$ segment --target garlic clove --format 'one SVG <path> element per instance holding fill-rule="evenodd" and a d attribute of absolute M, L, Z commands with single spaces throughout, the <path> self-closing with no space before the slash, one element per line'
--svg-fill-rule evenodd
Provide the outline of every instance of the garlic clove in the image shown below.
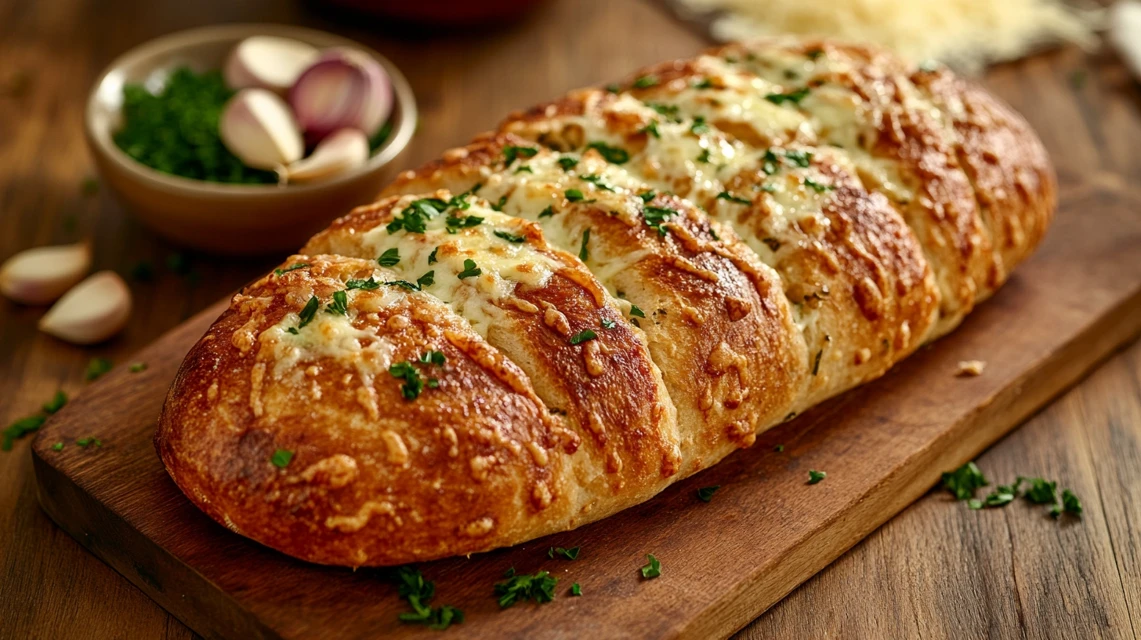
<path fill-rule="evenodd" d="M 369 156 L 369 145 L 367 137 L 360 130 L 348 128 L 336 131 L 321 141 L 310 155 L 297 162 L 291 164 L 278 171 L 283 182 L 311 182 L 328 178 L 364 164 Z"/>
<path fill-rule="evenodd" d="M 241 41 L 230 54 L 224 67 L 224 79 L 230 88 L 236 90 L 253 87 L 266 89 L 283 95 L 295 82 L 300 74 L 321 55 L 318 49 L 306 43 L 291 39 L 271 36 L 254 36 Z"/>
<path fill-rule="evenodd" d="M 58 299 L 85 276 L 91 265 L 91 254 L 89 246 L 85 243 L 68 245 L 39 247 L 23 251 L 9 258 L 0 268 L 0 293 L 16 302 L 33 305 L 46 304 Z"/>
<path fill-rule="evenodd" d="M 297 124 L 289 108 L 281 98 L 268 90 L 257 88 L 248 88 L 240 91 L 227 102 L 220 117 L 220 136 L 227 149 L 248 166 L 255 169 L 272 170 L 299 160 L 304 153 L 304 144 Z"/>
<path fill-rule="evenodd" d="M 1141 81 L 1141 2 L 1134 0 L 1122 0 L 1115 3 L 1110 10 L 1109 39 L 1117 50 L 1124 63 L 1133 73 L 1137 79 Z"/>
<path fill-rule="evenodd" d="M 371 56 L 352 49 L 337 48 L 326 51 L 307 69 L 303 72 L 289 92 L 289 101 L 308 142 L 316 143 L 334 132 L 344 128 L 356 128 L 371 137 L 392 114 L 394 97 L 390 80 L 382 65 Z"/>
<path fill-rule="evenodd" d="M 115 335 L 125 327 L 131 308 L 131 294 L 126 284 L 118 274 L 112 271 L 101 271 L 90 276 L 65 294 L 39 321 L 39 330 L 71 343 L 83 345 L 101 342 Z"/>

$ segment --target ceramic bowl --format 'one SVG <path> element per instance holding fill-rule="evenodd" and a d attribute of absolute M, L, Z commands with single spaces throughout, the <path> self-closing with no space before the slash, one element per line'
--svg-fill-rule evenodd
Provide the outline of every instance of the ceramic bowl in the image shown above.
<path fill-rule="evenodd" d="M 415 98 L 405 78 L 391 62 L 366 46 L 329 33 L 285 25 L 261 24 L 237 24 L 213 26 L 170 34 L 141 45 L 116 59 L 100 76 L 90 94 L 85 115 L 86 138 L 104 182 L 142 223 L 178 244 L 213 253 L 244 255 L 294 251 L 334 218 L 373 200 L 395 171 L 392 162 L 410 142 L 416 123 Z M 112 137 L 122 124 L 123 85 L 140 82 L 153 91 L 159 88 L 173 70 L 185 66 L 199 72 L 220 68 L 235 44 L 252 35 L 271 35 L 296 39 L 321 48 L 337 46 L 359 49 L 382 63 L 394 86 L 394 106 L 391 135 L 363 166 L 321 182 L 293 185 L 236 185 L 188 179 L 160 172 L 134 160 L 115 145 Z"/>

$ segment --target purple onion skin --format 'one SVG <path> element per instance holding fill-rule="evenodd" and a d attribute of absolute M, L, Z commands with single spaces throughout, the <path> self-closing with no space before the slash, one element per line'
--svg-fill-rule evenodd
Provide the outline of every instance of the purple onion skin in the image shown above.
<path fill-rule="evenodd" d="M 393 106 L 393 93 L 390 80 L 380 63 L 365 54 L 345 49 L 333 49 L 323 53 L 314 63 L 301 74 L 289 91 L 288 101 L 303 131 L 307 145 L 314 146 L 331 133 L 346 127 L 359 129 L 371 138 L 391 114 Z"/>

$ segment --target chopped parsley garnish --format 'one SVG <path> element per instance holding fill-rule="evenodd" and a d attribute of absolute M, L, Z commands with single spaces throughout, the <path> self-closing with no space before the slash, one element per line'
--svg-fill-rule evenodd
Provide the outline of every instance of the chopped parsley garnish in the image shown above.
<path fill-rule="evenodd" d="M 484 218 L 470 215 L 468 216 L 449 216 L 445 221 L 447 232 L 455 234 L 458 229 L 477 226 L 483 222 Z M 500 201 L 502 203 L 506 197 Z"/>
<path fill-rule="evenodd" d="M 538 214 L 538 218 L 551 217 L 554 215 L 553 206 L 549 205 Z"/>
<path fill-rule="evenodd" d="M 582 596 L 582 591 L 579 583 L 573 583 L 570 590 L 570 594 L 573 596 Z"/>
<path fill-rule="evenodd" d="M 760 186 L 759 190 L 764 191 L 768 193 L 776 193 L 777 189 L 775 185 L 766 183 Z"/>
<path fill-rule="evenodd" d="M 706 148 L 702 150 L 702 151 L 696 159 L 697 162 L 706 163 L 710 163 L 710 149 Z"/>
<path fill-rule="evenodd" d="M 612 320 L 605 318 L 600 319 L 600 327 L 607 329 L 612 329 L 616 327 L 616 322 Z"/>
<path fill-rule="evenodd" d="M 64 442 L 60 441 L 58 441 L 51 446 L 52 451 L 61 451 L 64 447 Z"/>
<path fill-rule="evenodd" d="M 655 76 L 648 75 L 644 76 L 640 76 L 634 81 L 632 86 L 637 89 L 643 89 L 652 87 L 658 85 L 659 81 Z"/>
<path fill-rule="evenodd" d="M 822 481 L 827 476 L 826 472 L 819 471 L 815 470 L 809 470 L 809 479 L 807 484 L 812 485 L 816 484 Z"/>
<path fill-rule="evenodd" d="M 553 601 L 558 580 L 545 571 L 540 571 L 533 575 L 512 575 L 506 580 L 495 584 L 493 593 L 497 596 L 499 607 L 508 608 L 521 601 L 531 600 L 541 604 Z"/>
<path fill-rule="evenodd" d="M 533 174 L 533 171 L 529 165 L 520 165 L 516 170 L 515 168 L 514 174 L 524 173 L 529 173 Z"/>
<path fill-rule="evenodd" d="M 750 200 L 736 196 L 727 191 L 723 191 L 717 194 L 716 198 L 726 200 L 734 203 L 746 205 L 752 204 Z"/>
<path fill-rule="evenodd" d="M 583 200 L 584 196 L 581 190 L 575 189 L 568 189 L 564 191 L 565 198 L 570 202 L 578 202 Z"/>
<path fill-rule="evenodd" d="M 360 289 L 361 290 L 375 290 L 379 288 L 380 283 L 370 276 L 367 280 L 359 279 L 351 279 L 346 282 L 346 290 Z"/>
<path fill-rule="evenodd" d="M 432 251 L 429 255 L 427 261 L 429 265 L 433 264 L 437 262 L 437 253 L 439 248 L 437 245 Z"/>
<path fill-rule="evenodd" d="M 464 622 L 464 615 L 462 611 L 450 605 L 443 605 L 434 609 L 428 604 L 435 594 L 435 586 L 433 582 L 425 580 L 418 570 L 407 567 L 399 567 L 398 578 L 400 582 L 398 589 L 399 595 L 407 600 L 413 611 L 399 614 L 399 619 L 403 622 L 424 624 L 434 630 L 445 630 L 452 624 L 458 624 Z"/>
<path fill-rule="evenodd" d="M 378 264 L 383 267 L 390 267 L 399 263 L 400 259 L 399 249 L 394 247 L 386 250 L 377 259 Z"/>
<path fill-rule="evenodd" d="M 578 557 L 581 547 L 564 548 L 562 547 L 551 547 L 548 552 L 548 557 L 553 559 L 557 555 L 569 560 L 574 560 Z"/>
<path fill-rule="evenodd" d="M 64 407 L 68 401 L 68 397 L 66 393 L 58 389 L 54 396 L 47 402 L 42 405 L 42 411 L 49 415 L 54 414 Z"/>
<path fill-rule="evenodd" d="M 598 335 L 592 330 L 586 329 L 571 337 L 569 341 L 571 345 L 577 345 L 584 342 L 595 339 Z"/>
<path fill-rule="evenodd" d="M 76 440 L 76 444 L 82 448 L 85 448 L 92 445 L 98 448 L 101 448 L 103 443 L 99 438 L 93 437 L 84 437 Z"/>
<path fill-rule="evenodd" d="M 608 92 L 612 94 L 616 94 L 620 92 L 620 86 L 616 83 L 612 83 L 605 86 Z"/>
<path fill-rule="evenodd" d="M 785 449 L 785 445 L 781 444 L 779 444 L 774 447 L 774 451 L 778 453 L 782 453 Z"/>
<path fill-rule="evenodd" d="M 834 186 L 820 183 L 810 178 L 805 178 L 804 181 L 805 186 L 809 187 L 818 193 L 823 193 L 834 189 Z"/>
<path fill-rule="evenodd" d="M 11 451 L 14 441 L 27 435 L 39 430 L 46 421 L 47 416 L 43 415 L 35 415 L 19 419 L 12 423 L 0 433 L 0 450 L 7 451 Z"/>
<path fill-rule="evenodd" d="M 766 175 L 772 175 L 780 170 L 779 158 L 771 148 L 765 151 L 762 157 L 762 169 Z"/>
<path fill-rule="evenodd" d="M 794 164 L 802 168 L 806 168 L 810 166 L 811 160 L 814 154 L 801 150 L 785 150 L 785 157 Z"/>
<path fill-rule="evenodd" d="M 538 153 L 538 149 L 533 147 L 526 147 L 511 145 L 503 147 L 503 152 L 505 167 L 509 167 L 518 157 L 529 158 L 533 157 Z"/>
<path fill-rule="evenodd" d="M 656 102 L 646 102 L 645 104 L 659 114 L 664 116 L 670 120 L 676 122 L 681 122 L 681 117 L 679 107 L 676 105 L 672 105 Z"/>
<path fill-rule="evenodd" d="M 648 553 L 646 557 L 649 563 L 641 568 L 641 574 L 644 579 L 651 579 L 659 577 L 661 574 L 661 564 L 656 557 Z"/>
<path fill-rule="evenodd" d="M 1072 492 L 1068 488 L 1062 491 L 1062 500 L 1061 511 L 1054 513 L 1058 510 L 1058 506 L 1051 510 L 1051 515 L 1057 517 L 1063 511 L 1071 514 L 1080 518 L 1082 511 L 1082 506 L 1079 498 Z"/>
<path fill-rule="evenodd" d="M 649 190 L 644 192 L 637 194 L 640 199 L 645 203 L 649 203 L 651 201 L 656 197 L 656 193 L 652 190 Z"/>
<path fill-rule="evenodd" d="M 707 77 L 699 81 L 692 83 L 692 87 L 696 89 L 709 89 L 714 87 L 712 80 Z"/>
<path fill-rule="evenodd" d="M 630 315 L 635 317 L 644 318 L 646 317 L 643 311 L 636 305 L 631 304 Z"/>
<path fill-rule="evenodd" d="M 643 211 L 644 219 L 647 225 L 658 231 L 660 235 L 665 236 L 669 230 L 663 226 L 669 217 L 677 215 L 677 211 L 669 208 L 652 206 L 644 206 Z"/>
<path fill-rule="evenodd" d="M 588 144 L 586 148 L 596 150 L 609 162 L 615 164 L 623 164 L 629 160 L 629 153 L 622 148 L 611 146 L 601 141 L 595 141 Z"/>
<path fill-rule="evenodd" d="M 446 356 L 440 351 L 428 351 L 421 355 L 419 361 L 424 364 L 433 364 L 439 366 L 443 366 L 446 361 Z"/>
<path fill-rule="evenodd" d="M 649 123 L 640 129 L 639 128 L 639 133 L 646 133 L 651 136 L 657 138 L 661 138 L 660 133 L 658 129 L 658 120 L 651 120 Z"/>
<path fill-rule="evenodd" d="M 85 380 L 92 381 L 100 377 L 111 370 L 114 366 L 109 359 L 97 357 L 91 359 L 88 364 L 85 371 Z"/>
<path fill-rule="evenodd" d="M 422 289 L 422 288 L 432 286 L 434 283 L 434 270 L 430 270 L 425 273 L 417 279 L 417 286 Z"/>
<path fill-rule="evenodd" d="M 383 284 L 391 286 L 397 286 L 412 291 L 421 291 L 421 286 L 415 283 L 404 280 L 385 281 Z M 428 272 L 431 273 L 435 272 Z"/>
<path fill-rule="evenodd" d="M 274 275 L 280 276 L 288 272 L 312 266 L 308 263 L 295 263 L 285 268 L 279 268 L 274 270 Z M 149 279 L 149 275 L 147 278 L 139 278 L 142 279 Z M 149 263 L 147 268 L 149 269 Z"/>
<path fill-rule="evenodd" d="M 326 312 L 346 316 L 347 314 L 347 294 L 345 290 L 337 291 L 332 294 L 332 301 L 326 307 Z"/>
<path fill-rule="evenodd" d="M 713 495 L 720 487 L 720 485 L 714 485 L 712 486 L 704 487 L 697 489 L 697 496 L 702 502 L 709 503 L 711 500 Z"/>
<path fill-rule="evenodd" d="M 987 486 L 989 483 L 977 465 L 972 461 L 951 472 L 943 472 L 942 477 L 942 486 L 956 496 L 956 500 L 965 500 L 973 498 L 976 489 Z"/>
<path fill-rule="evenodd" d="M 702 116 L 696 116 L 690 128 L 690 132 L 700 135 L 709 132 L 710 129 L 704 117 Z"/>
<path fill-rule="evenodd" d="M 476 184 L 466 191 L 456 195 L 449 199 L 446 204 L 449 207 L 456 208 L 462 210 L 466 210 L 470 208 L 471 204 L 468 200 L 468 198 L 478 192 L 481 188 L 483 184 Z"/>
<path fill-rule="evenodd" d="M 138 373 L 146 370 L 148 365 L 143 362 L 132 363 L 129 367 L 129 373 Z"/>
<path fill-rule="evenodd" d="M 1030 483 L 1030 487 L 1025 494 L 1025 498 L 1029 501 L 1036 504 L 1051 504 L 1057 501 L 1057 482 L 1049 482 L 1042 478 L 1026 478 Z"/>
<path fill-rule="evenodd" d="M 806 51 L 805 54 L 809 59 L 814 61 L 824 54 L 823 50 L 819 48 L 814 48 Z"/>
<path fill-rule="evenodd" d="M 479 276 L 482 272 L 481 270 L 472 259 L 465 259 L 464 264 L 464 270 L 460 272 L 457 276 L 460 280 L 470 277 Z"/>
<path fill-rule="evenodd" d="M 615 190 L 612 186 L 603 181 L 601 177 L 596 174 L 589 174 L 591 175 L 582 176 L 582 180 L 592 184 L 599 189 L 607 191 L 614 192 Z"/>
<path fill-rule="evenodd" d="M 525 237 L 521 235 L 515 235 L 504 231 L 500 231 L 496 230 L 498 231 L 494 231 L 494 235 L 500 238 L 505 240 L 510 243 L 522 243 L 525 241 Z"/>
<path fill-rule="evenodd" d="M 557 161 L 560 166 L 564 171 L 568 171 L 576 167 L 579 161 L 578 159 L 570 156 L 560 156 Z"/>
<path fill-rule="evenodd" d="M 588 245 L 590 234 L 590 229 L 586 229 L 583 233 L 578 257 L 584 262 L 588 260 L 589 256 Z"/>
<path fill-rule="evenodd" d="M 294 455 L 293 451 L 278 449 L 271 455 L 271 463 L 278 468 L 284 468 L 289 465 Z"/>
<path fill-rule="evenodd" d="M 404 398 L 408 400 L 414 400 L 419 396 L 424 387 L 424 382 L 419 373 L 410 362 L 404 361 L 392 364 L 389 368 L 389 373 L 395 378 L 404 380 L 401 390 Z"/>
<path fill-rule="evenodd" d="M 765 99 L 774 104 L 780 105 L 786 103 L 798 104 L 811 92 L 807 86 L 787 93 L 775 93 L 766 95 Z"/>
<path fill-rule="evenodd" d="M 489 204 L 494 211 L 502 212 L 503 208 L 506 203 L 508 198 L 507 195 L 502 195 L 496 203 Z"/>
<path fill-rule="evenodd" d="M 427 222 L 431 217 L 440 214 L 449 206 L 449 202 L 436 198 L 424 198 L 413 201 L 401 212 L 400 216 L 396 218 L 386 226 L 386 230 L 391 234 L 403 229 L 408 232 L 417 233 L 424 233 Z"/>

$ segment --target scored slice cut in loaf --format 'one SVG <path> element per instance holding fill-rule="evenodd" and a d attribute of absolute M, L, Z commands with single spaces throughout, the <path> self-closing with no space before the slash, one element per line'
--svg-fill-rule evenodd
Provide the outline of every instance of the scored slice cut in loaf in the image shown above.
<path fill-rule="evenodd" d="M 877 377 L 920 346 L 954 328 L 1041 240 L 1055 206 L 1055 179 L 1043 147 L 1021 118 L 988 94 L 941 68 L 913 68 L 875 49 L 816 41 L 774 40 L 725 46 L 694 58 L 647 68 L 614 86 L 586 89 L 509 117 L 499 128 L 396 180 L 377 201 L 340 218 L 274 271 L 243 290 L 188 355 L 167 397 L 155 445 L 175 482 L 205 513 L 237 532 L 306 561 L 350 566 L 389 565 L 489 550 L 585 524 L 647 499 L 667 486 L 754 442 L 758 433 L 835 394 Z"/>

